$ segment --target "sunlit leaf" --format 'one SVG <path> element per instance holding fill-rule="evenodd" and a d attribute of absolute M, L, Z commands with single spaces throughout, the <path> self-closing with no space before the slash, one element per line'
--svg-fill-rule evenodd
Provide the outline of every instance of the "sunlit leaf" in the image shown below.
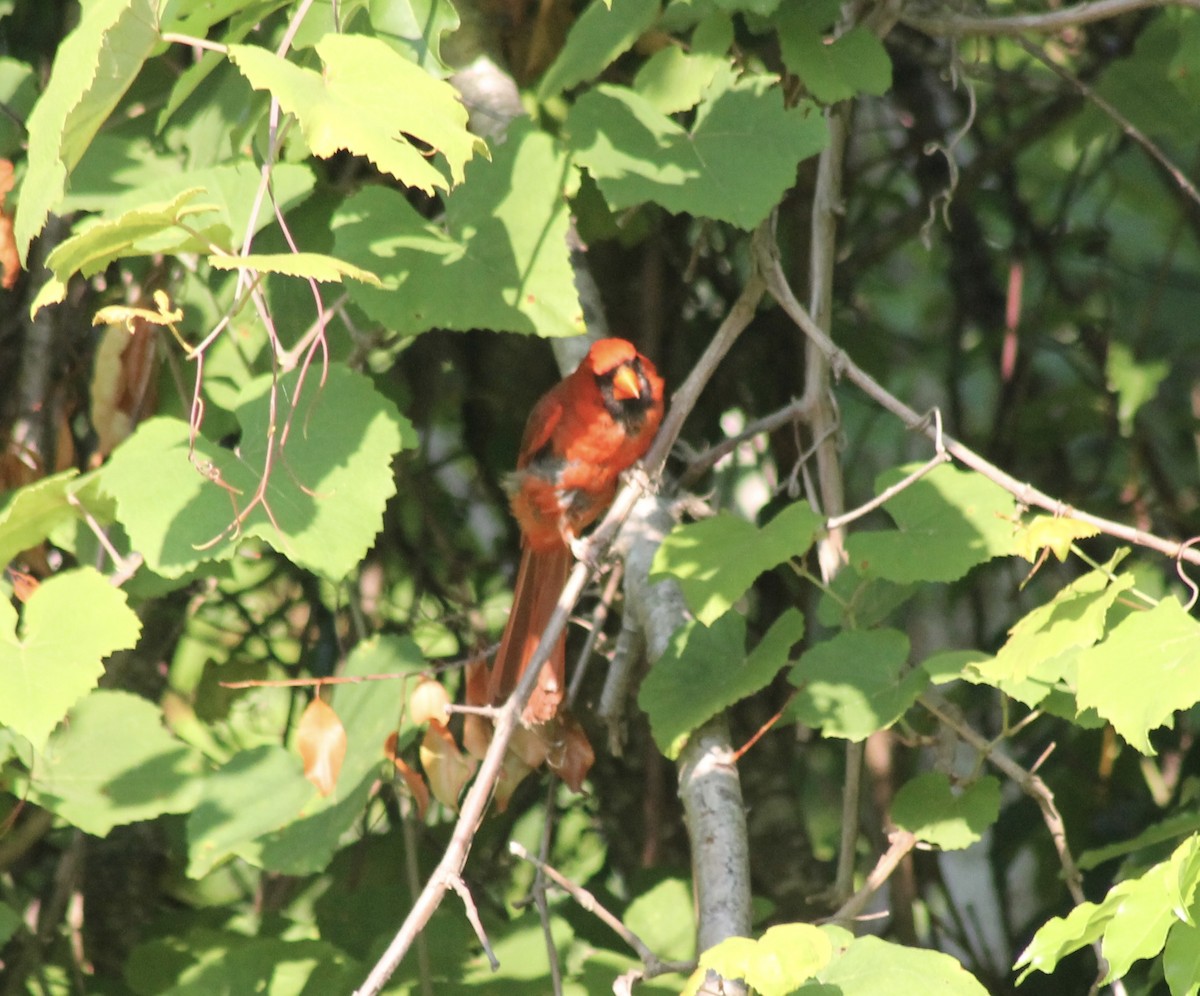
<path fill-rule="evenodd" d="M 1014 553 L 1031 562 L 1036 562 L 1042 549 L 1048 547 L 1061 562 L 1066 560 L 1073 540 L 1094 536 L 1099 533 L 1099 528 L 1069 517 L 1038 515 L 1028 523 L 1022 523 L 1018 528 L 1014 537 Z"/>
<path fill-rule="evenodd" d="M 463 179 L 463 167 L 477 152 L 488 153 L 485 144 L 466 130 L 467 114 L 454 88 L 434 78 L 380 40 L 366 36 L 330 33 L 318 42 L 315 49 L 325 65 L 322 73 L 300 67 L 261 47 L 229 45 L 230 57 L 255 88 L 271 92 L 286 112 L 296 117 L 311 151 L 324 159 L 343 150 L 368 157 L 380 170 L 431 195 L 436 188 L 446 190 Z M 450 176 L 446 177 L 407 136 L 433 147 L 445 156 Z"/>
<path fill-rule="evenodd" d="M 349 197 L 333 215 L 334 254 L 380 277 L 383 289 L 353 282 L 346 287 L 354 301 L 377 321 L 396 332 L 411 334 L 435 327 L 464 330 L 481 327 L 549 336 L 575 335 L 583 331 L 583 319 L 566 241 L 571 213 L 567 201 L 578 185 L 578 173 L 552 138 L 526 121 L 514 122 L 492 162 L 478 160 L 467 167 L 467 183 L 448 194 L 444 219 L 433 222 L 418 214 L 400 193 L 374 185 Z"/>
<path fill-rule="evenodd" d="M 158 24 L 159 4 L 152 0 L 97 0 L 84 6 L 77 26 L 58 46 L 49 80 L 28 121 L 29 142 L 28 165 L 15 220 L 15 235 L 23 259 L 30 243 L 60 199 L 69 175 L 141 69 L 144 61 L 159 41 Z"/>
<path fill-rule="evenodd" d="M 0 722 L 26 738 L 38 749 L 71 706 L 95 686 L 103 671 L 103 659 L 115 651 L 133 647 L 141 631 L 141 622 L 127 604 L 125 595 L 91 567 L 80 567 L 49 577 L 39 586 L 26 605 L 19 625 L 16 611 L 7 599 L 0 599 Z"/>
<path fill-rule="evenodd" d="M 36 759 L 31 778 L 34 801 L 88 833 L 103 838 L 116 826 L 150 819 L 161 814 L 188 812 L 196 802 L 200 790 L 202 769 L 199 755 L 165 730 L 161 711 L 146 699 L 121 691 L 95 690 L 72 707 L 68 722 L 59 727 L 49 740 L 41 756 Z"/>
<path fill-rule="evenodd" d="M 1094 708 L 1131 745 L 1146 755 L 1154 753 L 1147 734 L 1158 726 L 1171 723 L 1174 712 L 1187 709 L 1200 700 L 1200 624 L 1187 613 L 1175 598 L 1169 596 L 1150 610 L 1133 612 L 1115 626 L 1104 640 L 1082 653 L 1078 660 L 1078 701 L 1082 708 Z"/>
<path fill-rule="evenodd" d="M 640 35 L 653 24 L 660 10 L 659 0 L 593 0 L 572 26 L 560 52 L 541 80 L 537 91 L 538 101 L 544 101 L 577 84 L 595 77 L 618 56 L 630 48 Z"/>

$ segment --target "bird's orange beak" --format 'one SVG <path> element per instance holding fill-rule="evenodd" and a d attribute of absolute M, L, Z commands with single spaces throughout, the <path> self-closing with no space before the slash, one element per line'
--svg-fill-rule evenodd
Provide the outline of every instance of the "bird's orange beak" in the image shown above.
<path fill-rule="evenodd" d="M 613 378 L 614 397 L 619 400 L 625 400 L 640 397 L 641 391 L 637 375 L 631 366 L 623 363 L 615 372 Z"/>

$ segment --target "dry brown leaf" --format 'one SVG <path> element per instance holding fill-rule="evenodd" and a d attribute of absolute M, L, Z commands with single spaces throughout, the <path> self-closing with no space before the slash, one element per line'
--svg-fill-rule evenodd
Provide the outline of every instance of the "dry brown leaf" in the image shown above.
<path fill-rule="evenodd" d="M 430 798 L 430 790 L 424 778 L 401 758 L 393 755 L 393 762 L 397 771 L 401 776 L 414 799 L 417 809 L 418 818 L 423 820 L 428 809 Z"/>
<path fill-rule="evenodd" d="M 335 711 L 319 697 L 314 697 L 305 710 L 297 728 L 297 746 L 304 763 L 304 775 L 323 796 L 328 796 L 334 789 L 345 757 L 347 746 L 347 737 L 345 729 Z"/>
<path fill-rule="evenodd" d="M 460 794 L 475 772 L 478 763 L 463 754 L 448 729 L 440 722 L 431 720 L 420 748 L 421 762 L 434 797 L 456 812 Z"/>
<path fill-rule="evenodd" d="M 159 362 L 156 330 L 153 324 L 140 319 L 133 319 L 127 324 L 110 324 L 105 328 L 96 351 L 90 388 L 91 419 L 98 438 L 96 452 L 99 459 L 106 457 L 118 444 L 130 435 L 138 423 L 155 410 L 157 403 L 157 375 Z"/>

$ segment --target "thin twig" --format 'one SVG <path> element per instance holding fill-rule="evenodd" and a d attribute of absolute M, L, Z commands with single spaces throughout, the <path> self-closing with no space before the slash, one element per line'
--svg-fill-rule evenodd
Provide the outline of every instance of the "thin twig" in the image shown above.
<path fill-rule="evenodd" d="M 695 962 L 679 962 L 660 959 L 647 945 L 616 916 L 600 903 L 590 891 L 572 882 L 550 865 L 532 854 L 518 842 L 510 841 L 509 848 L 514 855 L 533 864 L 539 871 L 561 888 L 584 910 L 592 914 L 616 933 L 637 955 L 645 967 L 645 978 L 668 973 L 689 973 L 695 969 Z"/>
<path fill-rule="evenodd" d="M 831 923 L 847 923 L 854 920 L 860 916 L 870 900 L 888 879 L 903 860 L 913 849 L 916 843 L 916 835 L 904 830 L 893 830 L 889 835 L 889 845 L 886 851 L 881 855 L 862 886 L 828 919 Z"/>
<path fill-rule="evenodd" d="M 1122 131 L 1139 146 L 1168 173 L 1181 190 L 1195 203 L 1200 205 L 1200 192 L 1179 167 L 1146 135 L 1112 104 L 1097 93 L 1094 89 L 1059 65 L 1037 46 L 1022 38 L 1017 41 L 1025 51 L 1077 90 L 1087 100 L 1092 103 L 1115 122 Z"/>

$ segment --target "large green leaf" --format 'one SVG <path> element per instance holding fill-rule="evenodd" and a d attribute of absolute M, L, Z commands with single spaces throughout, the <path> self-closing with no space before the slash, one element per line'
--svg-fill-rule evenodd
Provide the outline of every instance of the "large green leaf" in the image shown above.
<path fill-rule="evenodd" d="M 987 996 L 987 991 L 955 958 L 942 952 L 905 946 L 869 936 L 854 939 L 840 958 L 834 959 L 827 969 L 819 973 L 820 982 L 841 996 L 876 996 L 883 993 L 894 996 Z M 797 996 L 809 996 L 809 987 L 797 990 Z"/>
<path fill-rule="evenodd" d="M 819 927 L 810 924 L 788 923 L 769 927 L 759 939 L 732 937 L 710 948 L 701 955 L 697 969 L 684 989 L 682 996 L 694 996 L 703 984 L 707 971 L 712 971 L 727 979 L 742 979 L 763 996 L 785 996 L 796 991 L 801 985 L 829 964 L 835 953 L 828 934 Z"/>
<path fill-rule="evenodd" d="M 476 161 L 467 168 L 467 183 L 447 196 L 444 223 L 424 220 L 398 192 L 372 186 L 348 198 L 334 215 L 335 254 L 382 278 L 384 289 L 354 284 L 348 288 L 353 299 L 375 320 L 400 333 L 411 334 L 435 327 L 464 330 L 480 327 L 548 336 L 574 335 L 583 331 L 583 320 L 566 241 L 569 224 L 568 198 L 577 187 L 577 174 L 553 139 L 524 120 L 514 123 L 492 162 Z"/>
<path fill-rule="evenodd" d="M 998 817 L 1000 804 L 1000 785 L 997 779 L 986 775 L 959 791 L 952 786 L 948 777 L 940 772 L 926 772 L 903 784 L 893 801 L 892 818 L 898 826 L 914 833 L 919 841 L 946 850 L 966 848 L 977 842 Z"/>
<path fill-rule="evenodd" d="M 721 68 L 729 63 L 727 53 L 734 39 L 733 25 L 729 15 L 717 11 L 695 26 L 689 46 L 667 45 L 660 49 L 645 62 L 634 78 L 633 90 L 664 115 L 689 110 L 698 104 Z"/>
<path fill-rule="evenodd" d="M 7 495 L 0 507 L 0 565 L 7 564 L 19 553 L 45 540 L 55 528 L 76 518 L 78 514 L 68 501 L 69 488 L 79 472 L 72 469 L 33 482 Z"/>
<path fill-rule="evenodd" d="M 656 552 L 651 569 L 651 577 L 672 576 L 678 581 L 689 608 L 701 623 L 710 625 L 732 607 L 760 574 L 792 558 L 801 556 L 811 545 L 824 520 L 805 501 L 799 501 L 787 507 L 761 529 L 731 513 L 721 513 L 711 518 L 676 527 L 666 538 Z"/>
<path fill-rule="evenodd" d="M 775 77 L 754 74 L 735 79 L 727 69 L 716 76 L 697 111 L 693 127 L 685 129 L 631 89 L 604 84 L 584 93 L 567 117 L 567 138 L 578 162 L 589 170 L 611 208 L 619 210 L 651 201 L 674 213 L 684 212 L 726 222 L 747 230 L 761 222 L 795 181 L 798 162 L 819 152 L 829 139 L 824 118 L 812 103 L 786 109 Z M 748 170 L 746 156 L 752 148 L 755 168 Z"/>
<path fill-rule="evenodd" d="M 462 180 L 464 166 L 478 151 L 487 154 L 486 144 L 466 130 L 467 114 L 452 86 L 433 77 L 377 38 L 329 33 L 315 47 L 325 66 L 322 74 L 303 68 L 257 46 L 231 45 L 228 53 L 254 88 L 271 92 L 284 110 L 297 118 L 310 150 L 319 157 L 329 157 L 343 150 L 368 157 L 380 170 L 431 195 L 436 187 L 445 190 Z M 443 154 L 449 167 L 449 179 L 427 158 L 425 151 L 412 143 L 408 135 Z"/>
<path fill-rule="evenodd" d="M 71 706 L 95 686 L 103 671 L 103 659 L 115 651 L 133 647 L 142 628 L 137 616 L 128 606 L 124 595 L 91 567 L 82 567 L 54 575 L 40 585 L 26 604 L 18 632 L 16 611 L 7 599 L 0 599 L 0 722 L 29 740 L 37 750 Z"/>
<path fill-rule="evenodd" d="M 28 120 L 29 142 L 28 165 L 14 222 L 14 234 L 22 259 L 26 258 L 30 241 L 40 231 L 50 211 L 56 209 L 68 177 L 97 133 L 141 69 L 144 61 L 158 43 L 158 4 L 153 0 L 97 0 L 85 5 L 79 23 L 58 48 L 47 86 Z"/>
<path fill-rule="evenodd" d="M 943 464 L 924 476 L 887 502 L 885 507 L 899 528 L 895 530 L 851 533 L 846 544 L 850 562 L 863 574 L 902 583 L 957 580 L 979 563 L 1011 553 L 1015 502 L 1007 492 L 980 475 Z M 879 492 L 902 479 L 916 466 L 900 467 L 881 475 L 876 483 Z"/>
<path fill-rule="evenodd" d="M 394 44 L 421 68 L 432 75 L 443 77 L 450 74 L 451 69 L 443 60 L 441 49 L 443 37 L 456 31 L 460 24 L 459 16 L 450 0 L 369 0 L 369 14 L 372 25 L 380 36 Z"/>
<path fill-rule="evenodd" d="M 858 741 L 891 725 L 911 706 L 928 682 L 928 674 L 922 669 L 906 669 L 909 643 L 904 633 L 891 629 L 846 630 L 806 650 L 789 675 L 789 680 L 801 690 L 788 713 L 809 725 L 820 729 L 827 735 Z"/>
<path fill-rule="evenodd" d="M 1200 703 L 1200 624 L 1171 596 L 1152 609 L 1131 613 L 1115 627 L 1104 641 L 1083 652 L 1077 661 L 1078 701 L 1081 708 L 1094 708 L 1127 742 L 1146 755 L 1154 753 L 1148 738 L 1149 730 L 1171 722 L 1174 713 Z"/>
<path fill-rule="evenodd" d="M 1108 611 L 1117 599 L 1135 583 L 1132 575 L 1122 574 L 1114 579 L 1111 567 L 1094 570 L 1065 586 L 1047 603 L 1034 608 L 1010 629 L 1008 640 L 992 659 L 977 665 L 974 669 L 982 681 L 1005 689 L 1006 683 L 1021 682 L 1033 675 L 1043 681 L 1055 681 L 1058 675 L 1046 672 L 1043 666 L 1073 649 L 1090 647 L 1104 636 Z"/>
<path fill-rule="evenodd" d="M 787 654 L 804 633 L 804 618 L 796 609 L 789 609 L 776 620 L 750 655 L 745 652 L 746 623 L 743 616 L 731 611 L 707 627 L 697 622 L 689 622 L 673 634 L 666 650 L 643 682 L 638 697 L 639 706 L 647 713 L 656 743 L 670 757 L 677 756 L 689 734 L 713 716 L 765 686 L 787 662 Z"/>
<path fill-rule="evenodd" d="M 116 826 L 149 819 L 164 813 L 189 812 L 199 796 L 202 762 L 198 753 L 172 736 L 163 726 L 161 711 L 149 701 L 126 692 L 98 690 L 87 695 L 71 709 L 68 720 L 50 738 L 42 754 L 36 758 L 31 776 L 32 800 L 90 834 L 104 837 Z"/>
<path fill-rule="evenodd" d="M 544 101 L 579 83 L 592 79 L 632 45 L 656 20 L 660 10 L 659 0 L 593 0 L 572 26 L 558 55 L 544 75 L 537 89 L 538 100 Z"/>
<path fill-rule="evenodd" d="M 857 26 L 830 41 L 824 37 L 823 30 L 837 12 L 837 4 L 803 3 L 784 3 L 776 10 L 773 20 L 778 30 L 781 54 L 788 69 L 802 80 L 813 97 L 823 103 L 833 103 L 851 98 L 861 93 L 883 95 L 891 86 L 891 62 L 881 40 L 865 26 Z"/>
<path fill-rule="evenodd" d="M 401 447 L 415 444 L 411 427 L 363 376 L 334 363 L 323 386 L 318 385 L 318 371 L 311 371 L 297 405 L 286 443 L 272 452 L 265 498 L 242 522 L 240 535 L 261 537 L 296 563 L 331 578 L 340 578 L 362 559 L 382 525 L 383 507 L 395 488 L 390 459 Z M 240 448 L 231 451 L 199 435 L 195 444 L 195 465 L 188 459 L 188 425 L 179 419 L 157 418 L 146 421 L 115 452 L 103 472 L 103 487 L 117 499 L 120 520 L 150 568 L 167 577 L 176 577 L 205 560 L 230 557 L 240 536 L 231 526 L 258 490 L 267 462 L 268 443 L 282 441 L 282 423 L 295 397 L 298 372 L 280 380 L 276 400 L 280 424 L 272 427 L 270 375 L 257 379 L 243 392 L 236 414 L 243 431 Z"/>

